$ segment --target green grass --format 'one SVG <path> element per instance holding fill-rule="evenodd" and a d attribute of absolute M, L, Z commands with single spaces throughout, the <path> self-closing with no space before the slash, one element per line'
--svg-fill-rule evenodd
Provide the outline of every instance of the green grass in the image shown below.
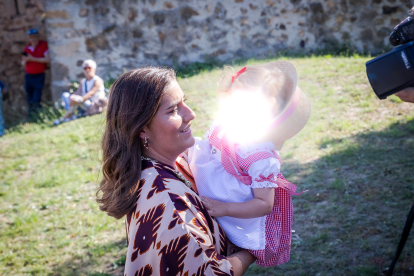
<path fill-rule="evenodd" d="M 365 75 L 366 56 L 289 58 L 298 68 L 300 79 L 299 84 L 312 101 L 313 111 L 310 121 L 301 133 L 286 143 L 282 151 L 284 175 L 297 185 L 299 190 L 310 191 L 294 198 L 294 232 L 290 262 L 275 268 L 260 268 L 253 264 L 246 275 L 379 275 L 390 263 L 414 196 L 414 105 L 403 103 L 395 96 L 383 101 L 378 100 L 370 88 Z M 122 275 L 126 249 L 124 221 L 111 218 L 100 211 L 94 197 L 100 178 L 100 141 L 104 125 L 104 117 L 100 115 L 81 119 L 54 128 L 49 127 L 52 116 L 44 115 L 39 122 L 16 126 L 0 139 L 0 275 Z M 179 82 L 197 116 L 193 125 L 196 135 L 201 136 L 217 112 L 216 85 L 221 73 L 210 67 L 197 74 L 185 72 Z M 414 239 L 411 235 L 397 265 L 395 275 L 414 275 Z M 251 60 L 238 66 L 260 63 L 265 61 Z M 197 64 L 194 70 L 204 69 Z"/>

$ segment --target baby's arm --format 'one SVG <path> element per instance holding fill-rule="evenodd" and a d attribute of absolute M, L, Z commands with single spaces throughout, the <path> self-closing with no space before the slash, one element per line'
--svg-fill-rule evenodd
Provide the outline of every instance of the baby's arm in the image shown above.
<path fill-rule="evenodd" d="M 211 216 L 217 217 L 228 216 L 238 218 L 252 218 L 265 216 L 269 214 L 272 210 L 274 202 L 274 188 L 253 188 L 254 198 L 246 202 L 236 202 L 226 203 L 211 199 L 202 195 L 201 198 L 208 211 Z"/>
<path fill-rule="evenodd" d="M 228 216 L 239 218 L 248 218 L 261 217 L 269 214 L 272 210 L 274 202 L 274 189 L 277 188 L 276 177 L 280 171 L 280 161 L 275 157 L 259 160 L 253 163 L 250 167 L 248 173 L 252 178 L 251 188 L 253 188 L 254 198 L 245 202 L 226 203 L 211 199 L 207 197 L 201 197 L 210 215 L 217 217 Z"/>

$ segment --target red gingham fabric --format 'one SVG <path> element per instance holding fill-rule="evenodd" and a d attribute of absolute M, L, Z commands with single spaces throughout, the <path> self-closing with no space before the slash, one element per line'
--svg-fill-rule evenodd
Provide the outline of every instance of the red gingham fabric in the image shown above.
<path fill-rule="evenodd" d="M 273 208 L 270 214 L 266 216 L 265 231 L 266 242 L 265 249 L 261 250 L 249 250 L 257 259 L 257 265 L 263 267 L 271 267 L 279 265 L 289 261 L 290 257 L 291 239 L 291 234 L 293 215 L 293 208 L 291 196 L 287 191 L 281 188 L 276 188 L 274 204 Z M 233 175 L 238 175 L 230 160 L 229 156 L 230 152 L 228 147 L 222 147 L 221 139 L 217 136 L 220 132 L 220 126 L 218 126 L 209 134 L 209 143 L 221 151 L 222 157 L 222 164 L 226 171 Z M 239 166 L 244 172 L 248 172 L 250 166 L 256 161 L 273 157 L 281 161 L 279 156 L 274 151 L 270 152 L 266 151 L 258 151 L 244 158 L 237 154 L 237 161 Z M 277 176 L 277 182 L 285 182 L 291 183 L 286 180 L 280 172 Z"/>

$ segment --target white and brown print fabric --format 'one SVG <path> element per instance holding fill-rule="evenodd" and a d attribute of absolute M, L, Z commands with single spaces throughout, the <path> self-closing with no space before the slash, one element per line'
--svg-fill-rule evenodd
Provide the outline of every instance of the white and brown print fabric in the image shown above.
<path fill-rule="evenodd" d="M 126 226 L 128 246 L 124 276 L 160 275 L 181 275 L 185 276 L 200 275 L 233 275 L 231 264 L 224 256 L 227 249 L 227 240 L 224 232 L 215 220 L 211 218 L 197 194 L 178 179 L 170 166 L 156 162 L 143 160 L 141 181 L 139 183 L 139 194 L 135 208 L 126 216 Z"/>

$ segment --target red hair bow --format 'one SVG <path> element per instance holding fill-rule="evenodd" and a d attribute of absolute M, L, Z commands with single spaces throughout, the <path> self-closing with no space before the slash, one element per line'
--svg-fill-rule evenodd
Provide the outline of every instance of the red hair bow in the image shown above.
<path fill-rule="evenodd" d="M 246 71 L 247 68 L 245 67 L 243 68 L 235 74 L 232 76 L 231 82 L 233 83 L 236 78 L 242 73 Z"/>

